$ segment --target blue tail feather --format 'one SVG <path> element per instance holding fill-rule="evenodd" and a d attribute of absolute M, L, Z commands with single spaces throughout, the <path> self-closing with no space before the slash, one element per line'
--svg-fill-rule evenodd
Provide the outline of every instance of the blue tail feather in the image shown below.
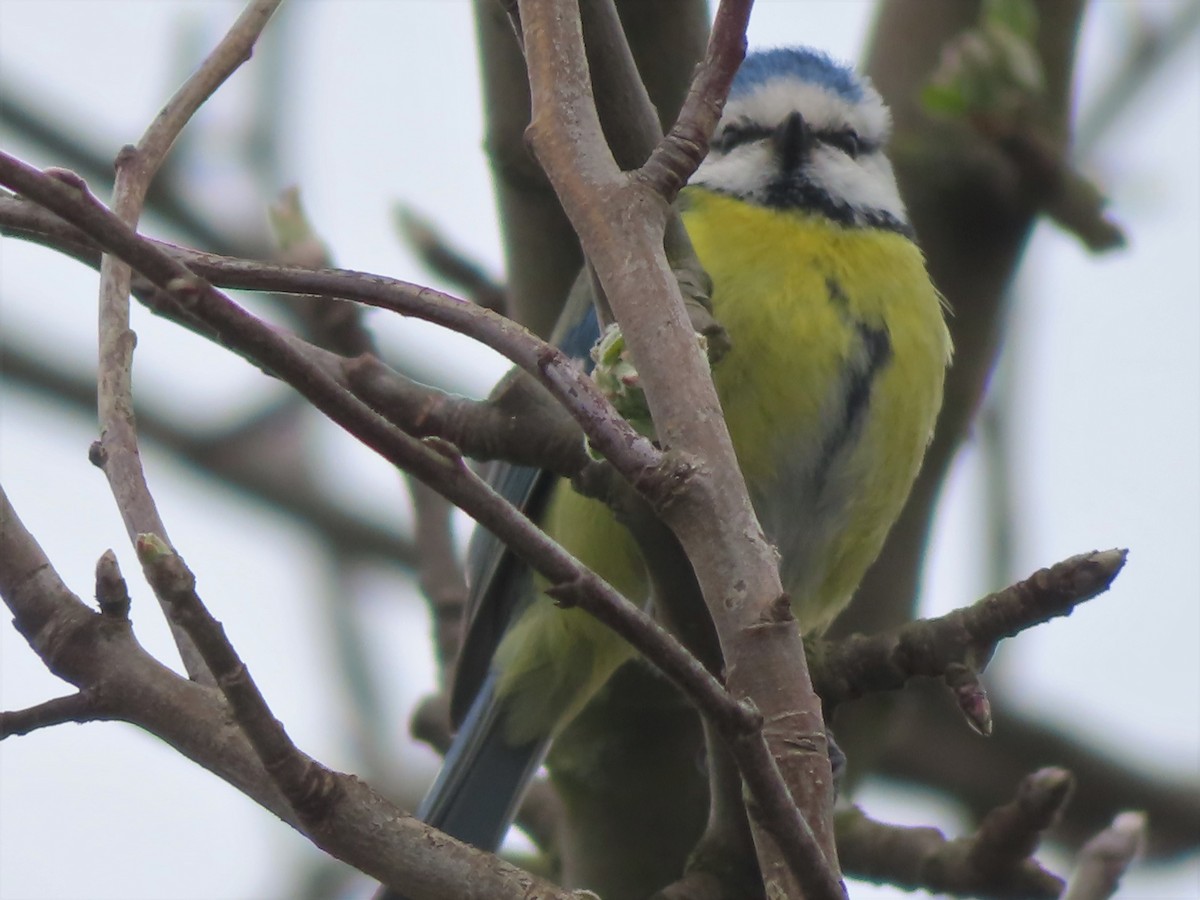
<path fill-rule="evenodd" d="M 493 673 L 484 681 L 450 747 L 438 776 L 417 811 L 417 818 L 464 842 L 491 852 L 498 849 L 515 815 L 518 804 L 541 763 L 549 743 L 548 738 L 514 746 L 505 738 L 502 705 L 496 697 L 497 676 Z M 385 888 L 376 895 L 375 900 L 406 900 Z"/>

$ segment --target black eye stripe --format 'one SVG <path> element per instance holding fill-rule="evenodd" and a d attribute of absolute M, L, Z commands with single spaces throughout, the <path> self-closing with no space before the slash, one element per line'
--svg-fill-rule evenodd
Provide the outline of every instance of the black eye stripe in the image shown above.
<path fill-rule="evenodd" d="M 738 146 L 763 139 L 773 134 L 774 129 L 758 124 L 731 124 L 723 129 L 712 141 L 712 148 L 723 152 L 727 152 Z"/>
<path fill-rule="evenodd" d="M 711 141 L 711 148 L 716 151 L 726 153 L 741 145 L 755 142 L 772 136 L 775 132 L 774 128 L 755 123 L 735 123 L 727 126 L 716 134 Z M 865 139 L 851 129 L 813 129 L 812 136 L 818 141 L 841 150 L 849 155 L 855 156 L 879 151 L 879 144 Z"/>
<path fill-rule="evenodd" d="M 819 141 L 842 151 L 853 157 L 879 150 L 878 144 L 865 139 L 851 129 L 838 129 L 836 130 L 817 130 L 813 132 L 815 138 Z"/>

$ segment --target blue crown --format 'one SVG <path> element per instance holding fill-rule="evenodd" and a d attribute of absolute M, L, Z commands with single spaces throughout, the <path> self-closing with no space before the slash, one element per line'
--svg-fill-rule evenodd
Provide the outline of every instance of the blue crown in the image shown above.
<path fill-rule="evenodd" d="M 852 69 L 833 60 L 825 53 L 807 48 L 778 48 L 751 53 L 744 60 L 733 82 L 730 93 L 731 98 L 744 95 L 769 81 L 782 77 L 791 78 L 820 86 L 851 102 L 859 102 L 863 96 L 862 83 Z"/>

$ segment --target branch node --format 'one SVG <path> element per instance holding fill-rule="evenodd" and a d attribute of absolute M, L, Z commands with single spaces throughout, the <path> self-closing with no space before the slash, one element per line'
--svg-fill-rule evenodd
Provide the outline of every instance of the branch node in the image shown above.
<path fill-rule="evenodd" d="M 125 144 L 118 152 L 114 160 L 114 170 L 119 171 L 125 168 L 135 165 L 139 159 L 140 155 L 138 148 L 134 145 L 130 144 Z"/>
<path fill-rule="evenodd" d="M 549 597 L 554 600 L 557 606 L 563 609 L 572 609 L 580 604 L 580 595 L 587 592 L 586 579 L 580 575 L 576 576 L 556 583 L 548 587 L 544 592 Z"/>
<path fill-rule="evenodd" d="M 437 436 L 421 437 L 421 443 L 447 460 L 457 465 L 462 465 L 463 459 L 461 450 L 452 442 Z"/>
<path fill-rule="evenodd" d="M 91 192 L 84 178 L 72 170 L 60 167 L 47 167 L 42 171 L 45 175 L 58 181 L 78 191 L 83 195 L 90 196 Z"/>

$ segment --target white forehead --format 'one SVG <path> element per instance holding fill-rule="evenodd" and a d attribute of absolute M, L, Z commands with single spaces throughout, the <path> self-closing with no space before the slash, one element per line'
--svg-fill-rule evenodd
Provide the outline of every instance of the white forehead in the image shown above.
<path fill-rule="evenodd" d="M 864 140 L 879 144 L 885 143 L 890 131 L 890 115 L 880 96 L 864 76 L 861 81 L 862 94 L 859 99 L 852 101 L 833 91 L 814 83 L 782 75 L 730 98 L 725 108 L 721 122 L 750 121 L 770 127 L 781 122 L 794 112 L 799 112 L 813 130 L 836 130 L 850 127 Z"/>

